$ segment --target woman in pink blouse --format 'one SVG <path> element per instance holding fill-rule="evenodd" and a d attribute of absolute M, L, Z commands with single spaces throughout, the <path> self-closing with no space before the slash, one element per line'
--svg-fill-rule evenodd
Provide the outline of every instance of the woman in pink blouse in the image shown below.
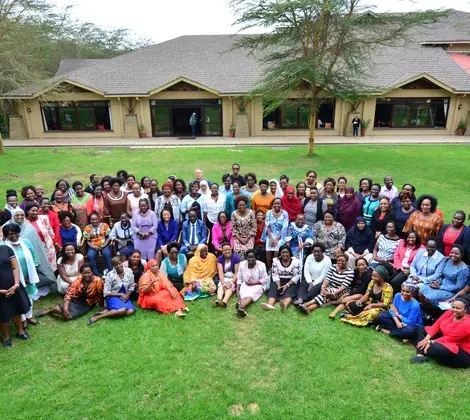
<path fill-rule="evenodd" d="M 231 222 L 229 219 L 228 213 L 225 211 L 221 211 L 218 215 L 218 221 L 212 228 L 212 242 L 217 256 L 222 255 L 222 243 L 227 242 L 233 247 L 234 243 L 232 235 Z"/>

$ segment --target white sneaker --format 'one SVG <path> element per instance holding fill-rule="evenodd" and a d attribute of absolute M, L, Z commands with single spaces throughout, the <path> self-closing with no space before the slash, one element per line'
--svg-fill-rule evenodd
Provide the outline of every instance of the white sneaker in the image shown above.
<path fill-rule="evenodd" d="M 259 306 L 264 310 L 275 310 L 275 307 L 267 303 L 263 303 Z"/>

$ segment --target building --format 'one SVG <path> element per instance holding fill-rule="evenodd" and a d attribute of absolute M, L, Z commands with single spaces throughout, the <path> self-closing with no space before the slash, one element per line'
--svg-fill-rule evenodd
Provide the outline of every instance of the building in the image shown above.
<path fill-rule="evenodd" d="M 241 104 L 239 98 L 253 88 L 263 71 L 259 63 L 253 56 L 241 50 L 231 50 L 235 35 L 217 35 L 213 36 L 184 36 L 110 59 L 100 60 L 63 60 L 55 77 L 35 86 L 27 86 L 7 93 L 2 97 L 12 102 L 16 113 L 10 117 L 11 138 L 119 137 L 136 138 L 141 130 L 146 131 L 148 136 L 190 136 L 189 118 L 195 111 L 198 118 L 197 134 L 201 136 L 227 136 L 232 125 L 237 126 L 237 136 L 308 135 L 308 112 L 302 107 L 279 108 L 270 115 L 264 116 L 262 99 Z M 370 121 L 369 132 L 374 135 L 407 134 L 455 134 L 459 122 L 463 120 L 470 124 L 470 14 L 454 10 L 447 19 L 415 34 L 414 41 L 403 47 L 379 49 L 375 53 L 370 78 L 366 83 L 377 90 L 372 97 L 365 100 L 356 111 L 363 120 Z M 333 98 L 323 98 L 317 120 L 318 135 L 351 135 L 351 109 L 347 104 Z"/>

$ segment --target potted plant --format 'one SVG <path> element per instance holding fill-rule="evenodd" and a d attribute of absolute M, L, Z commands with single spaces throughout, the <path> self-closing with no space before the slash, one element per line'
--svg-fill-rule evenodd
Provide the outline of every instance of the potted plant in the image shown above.
<path fill-rule="evenodd" d="M 467 125 L 465 121 L 464 120 L 460 120 L 460 121 L 457 128 L 457 135 L 462 136 L 463 136 L 467 127 Z"/>
<path fill-rule="evenodd" d="M 367 128 L 368 128 L 371 121 L 370 119 L 366 121 L 367 120 L 361 119 L 361 135 L 362 137 L 366 136 L 366 134 Z"/>
<path fill-rule="evenodd" d="M 139 127 L 139 134 L 140 138 L 145 138 L 147 137 L 147 133 L 145 128 L 143 124 L 142 123 Z"/>
<path fill-rule="evenodd" d="M 274 121 L 268 121 L 267 125 L 268 129 L 275 129 L 276 127 L 276 125 Z"/>
<path fill-rule="evenodd" d="M 229 129 L 229 136 L 231 137 L 235 137 L 235 133 L 236 129 L 235 125 L 231 125 Z"/>

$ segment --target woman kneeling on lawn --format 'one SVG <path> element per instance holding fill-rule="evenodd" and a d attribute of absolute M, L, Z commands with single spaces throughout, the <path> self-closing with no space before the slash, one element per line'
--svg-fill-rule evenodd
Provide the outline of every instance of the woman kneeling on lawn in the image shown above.
<path fill-rule="evenodd" d="M 167 278 L 159 269 L 158 260 L 152 259 L 145 266 L 145 272 L 139 280 L 139 295 L 138 304 L 144 309 L 154 309 L 159 312 L 164 313 L 175 313 L 175 317 L 185 317 L 184 312 L 189 312 L 188 308 L 186 308 L 183 300 L 178 291 Z"/>
<path fill-rule="evenodd" d="M 114 256 L 111 262 L 114 269 L 108 272 L 104 280 L 104 296 L 106 300 L 106 309 L 88 319 L 88 324 L 92 324 L 103 318 L 116 318 L 131 315 L 135 313 L 135 308 L 130 299 L 135 287 L 133 271 L 129 268 L 124 268 L 120 256 Z"/>
<path fill-rule="evenodd" d="M 99 277 L 93 275 L 91 264 L 85 264 L 80 267 L 80 277 L 71 284 L 65 296 L 63 304 L 40 312 L 36 314 L 36 318 L 49 314 L 55 314 L 62 315 L 65 320 L 69 321 L 80 317 L 91 311 L 97 304 L 103 306 L 103 280 Z"/>

